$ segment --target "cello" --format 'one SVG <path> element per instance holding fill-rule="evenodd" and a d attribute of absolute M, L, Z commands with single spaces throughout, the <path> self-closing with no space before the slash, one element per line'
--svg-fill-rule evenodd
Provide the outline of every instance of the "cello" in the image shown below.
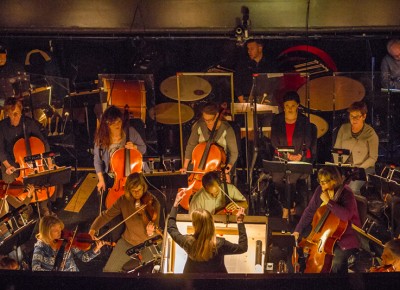
<path fill-rule="evenodd" d="M 19 164 L 20 172 L 19 176 L 16 178 L 15 183 L 23 185 L 23 178 L 28 175 L 44 171 L 50 169 L 47 163 L 42 159 L 32 161 L 32 164 L 28 164 L 25 160 L 25 158 L 34 155 L 40 154 L 45 152 L 45 146 L 42 140 L 36 137 L 32 136 L 28 138 L 24 119 L 22 119 L 23 124 L 23 128 L 24 138 L 19 139 L 14 145 L 13 150 L 15 162 Z M 55 190 L 55 185 L 50 187 L 41 187 L 36 189 L 32 198 L 31 202 L 38 202 L 46 200 L 50 198 L 54 194 Z M 23 189 L 22 187 L 21 194 L 17 196 L 20 200 L 24 200 L 26 196 L 26 193 L 23 193 Z"/>
<path fill-rule="evenodd" d="M 341 220 L 329 211 L 326 204 L 318 208 L 313 217 L 311 233 L 299 243 L 299 247 L 303 249 L 304 256 L 307 256 L 306 265 L 304 273 L 329 273 L 332 265 L 334 248 L 336 241 L 340 239 L 348 227 L 348 221 Z M 353 174 L 350 174 L 340 186 L 336 192 L 332 200 L 336 202 L 339 200 L 345 186 L 352 178 Z"/>
<path fill-rule="evenodd" d="M 199 190 L 202 186 L 202 178 L 205 173 L 210 171 L 219 170 L 222 165 L 226 163 L 226 155 L 224 149 L 219 145 L 214 142 L 216 132 L 216 128 L 222 111 L 219 111 L 216 117 L 216 120 L 210 133 L 208 141 L 199 143 L 193 150 L 192 155 L 193 173 L 190 174 L 188 178 L 188 188 L 184 189 L 186 192 L 180 203 L 183 209 L 189 210 L 189 203 L 191 196 Z"/>
<path fill-rule="evenodd" d="M 113 153 L 110 159 L 110 166 L 111 170 L 115 175 L 113 187 L 109 189 L 105 202 L 105 204 L 107 209 L 111 207 L 118 198 L 124 194 L 124 187 L 126 182 L 126 178 L 132 173 L 142 171 L 142 154 L 136 149 L 120 148 Z M 126 142 L 129 142 L 129 113 L 128 106 L 126 106 L 124 114 Z"/>

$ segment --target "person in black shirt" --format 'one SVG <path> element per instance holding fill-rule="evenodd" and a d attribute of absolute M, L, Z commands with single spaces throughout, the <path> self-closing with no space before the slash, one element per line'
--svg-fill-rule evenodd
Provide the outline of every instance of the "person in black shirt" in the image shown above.
<path fill-rule="evenodd" d="M 243 222 L 244 216 L 244 208 L 239 208 L 237 215 L 237 219 L 239 234 L 239 243 L 235 244 L 228 241 L 223 238 L 216 237 L 214 223 L 211 213 L 203 209 L 198 209 L 193 212 L 191 216 L 194 229 L 194 235 L 182 235 L 179 231 L 176 224 L 176 218 L 178 205 L 185 193 L 181 191 L 177 195 L 169 217 L 167 229 L 173 240 L 187 252 L 188 256 L 183 272 L 186 273 L 228 273 L 224 263 L 224 255 L 241 254 L 247 252 L 248 244 L 246 230 Z"/>

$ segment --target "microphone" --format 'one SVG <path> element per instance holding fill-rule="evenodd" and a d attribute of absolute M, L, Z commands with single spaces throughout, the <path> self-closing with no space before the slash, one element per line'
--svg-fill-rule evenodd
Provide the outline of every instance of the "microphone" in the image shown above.
<path fill-rule="evenodd" d="M 262 242 L 261 240 L 257 240 L 256 242 L 256 246 L 255 263 L 255 272 L 258 273 L 263 273 L 262 260 Z"/>

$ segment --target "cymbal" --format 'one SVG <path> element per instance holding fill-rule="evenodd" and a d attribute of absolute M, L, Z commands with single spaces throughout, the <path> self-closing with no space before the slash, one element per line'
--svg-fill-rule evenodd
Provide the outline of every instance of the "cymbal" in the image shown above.
<path fill-rule="evenodd" d="M 149 116 L 154 120 L 160 123 L 165 124 L 173 125 L 175 124 L 179 124 L 178 103 L 169 102 L 165 103 L 158 104 L 149 110 Z M 189 106 L 181 103 L 181 114 L 182 124 L 190 120 L 194 117 L 194 113 L 193 109 Z"/>
<path fill-rule="evenodd" d="M 202 99 L 206 97 L 210 93 L 212 88 L 209 82 L 201 77 L 195 76 L 188 76 L 184 75 L 179 77 L 180 87 L 180 101 L 194 101 Z M 178 100 L 177 86 L 177 76 L 171 76 L 163 81 L 160 86 L 160 91 L 166 96 L 174 100 Z"/>
<path fill-rule="evenodd" d="M 310 114 L 310 122 L 316 125 L 317 129 L 317 138 L 319 138 L 326 134 L 329 128 L 328 122 L 326 120 L 319 116 L 314 114 Z"/>
<path fill-rule="evenodd" d="M 257 105 L 256 109 L 258 114 L 267 113 L 272 113 L 276 114 L 279 112 L 278 107 L 279 106 L 274 106 L 262 104 L 257 104 Z M 237 114 L 243 114 L 252 110 L 251 104 L 249 103 L 234 103 L 234 113 Z"/>
<path fill-rule="evenodd" d="M 346 109 L 354 102 L 362 100 L 365 95 L 365 89 L 362 83 L 356 80 L 343 76 L 323 76 L 325 77 L 316 78 L 305 84 L 297 91 L 300 97 L 301 103 L 303 106 L 307 107 L 307 86 L 309 87 L 310 105 L 310 109 L 324 111 L 333 111 L 333 103 L 335 100 L 335 110 L 342 110 Z"/>

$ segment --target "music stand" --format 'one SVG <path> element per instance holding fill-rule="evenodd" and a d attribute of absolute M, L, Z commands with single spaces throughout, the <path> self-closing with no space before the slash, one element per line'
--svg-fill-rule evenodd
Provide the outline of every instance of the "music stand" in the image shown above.
<path fill-rule="evenodd" d="M 23 181 L 24 185 L 33 184 L 33 185 L 46 187 L 48 199 L 50 197 L 48 191 L 48 187 L 69 183 L 71 175 L 71 167 L 62 167 L 64 168 L 59 168 L 52 170 L 48 170 L 34 174 L 28 175 L 23 177 Z M 40 211 L 38 211 L 38 212 L 40 216 Z"/>
<path fill-rule="evenodd" d="M 291 204 L 290 195 L 290 178 L 291 174 L 295 173 L 302 174 L 312 174 L 313 168 L 312 164 L 307 162 L 285 161 L 283 162 L 279 161 L 275 161 L 263 160 L 263 165 L 264 171 L 274 173 L 284 173 L 285 189 L 285 193 L 287 197 L 287 201 L 289 206 Z M 289 213 L 289 222 L 291 216 Z"/>
<path fill-rule="evenodd" d="M 72 108 L 84 108 L 85 112 L 86 129 L 88 134 L 88 141 L 89 147 L 90 149 L 90 144 L 92 144 L 90 131 L 89 122 L 88 107 L 90 106 L 94 106 L 101 103 L 100 98 L 100 91 L 97 89 L 98 90 L 79 92 L 75 92 L 71 93 L 64 98 L 64 107 L 66 108 L 70 108 L 71 113 L 71 115 L 73 111 Z M 72 115 L 71 118 L 72 120 Z"/>

